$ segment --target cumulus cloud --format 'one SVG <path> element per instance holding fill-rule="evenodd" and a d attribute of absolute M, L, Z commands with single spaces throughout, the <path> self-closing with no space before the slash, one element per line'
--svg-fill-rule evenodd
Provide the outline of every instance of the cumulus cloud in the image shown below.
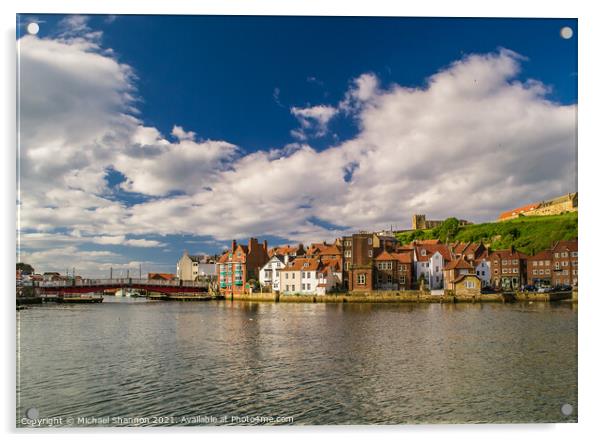
<path fill-rule="evenodd" d="M 218 240 L 270 235 L 293 241 L 314 241 L 333 238 L 343 233 L 342 228 L 327 228 L 323 222 L 355 230 L 409 225 L 412 213 L 419 212 L 437 218 L 456 216 L 477 221 L 492 219 L 503 209 L 576 190 L 575 125 L 576 106 L 556 104 L 548 99 L 549 87 L 535 80 L 518 80 L 523 57 L 509 50 L 467 56 L 432 74 L 423 88 L 409 88 L 399 84 L 382 85 L 376 76 L 368 72 L 351 81 L 349 89 L 336 106 L 327 104 L 290 109 L 300 126 L 293 135 L 304 141 L 310 136 L 324 136 L 334 115 L 351 116 L 360 128 L 356 137 L 319 151 L 304 143 L 243 155 L 241 149 L 225 140 L 205 140 L 175 124 L 171 133 L 176 141 L 167 140 L 157 128 L 146 126 L 137 111 L 134 71 L 105 50 L 80 39 L 44 39 L 28 36 L 19 39 L 20 79 L 21 170 L 20 219 L 22 231 L 60 237 L 59 230 L 71 239 L 60 247 L 64 256 L 52 255 L 47 245 L 27 243 L 26 258 L 38 262 L 79 257 L 77 245 L 92 238 L 99 247 L 119 242 L 134 247 L 163 247 L 155 241 L 130 237 L 172 234 L 206 235 Z M 114 197 L 105 177 L 110 168 L 124 175 L 121 190 L 147 196 L 142 202 L 127 205 Z M 102 267 L 116 257 L 80 255 L 91 267 L 95 261 Z"/>

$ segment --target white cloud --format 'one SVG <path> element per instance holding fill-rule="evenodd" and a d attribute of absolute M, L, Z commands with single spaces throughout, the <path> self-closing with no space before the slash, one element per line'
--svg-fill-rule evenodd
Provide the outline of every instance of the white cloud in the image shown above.
<path fill-rule="evenodd" d="M 29 238 L 27 258 L 36 263 L 55 262 L 57 266 L 74 259 L 104 268 L 119 257 L 101 255 L 79 255 L 78 245 L 88 242 L 104 245 L 124 244 L 134 247 L 163 247 L 160 241 L 130 238 L 134 236 L 177 234 L 207 235 L 219 240 L 269 234 L 295 241 L 315 241 L 332 238 L 343 232 L 324 228 L 319 220 L 353 229 L 381 228 L 389 225 L 408 226 L 412 213 L 419 212 L 437 218 L 456 216 L 479 221 L 495 218 L 499 210 L 575 190 L 576 106 L 563 106 L 546 99 L 547 87 L 536 81 L 518 81 L 522 58 L 509 50 L 466 57 L 435 73 L 424 88 L 408 88 L 395 84 L 382 87 L 374 74 L 364 74 L 354 80 L 337 107 L 321 105 L 291 110 L 301 125 L 294 134 L 301 139 L 326 133 L 331 118 L 340 113 L 352 115 L 360 130 L 356 137 L 319 152 L 304 143 L 246 155 L 230 142 L 198 139 L 194 133 L 174 124 L 171 134 L 178 140 L 170 142 L 156 128 L 145 126 L 135 110 L 135 76 L 131 68 L 83 38 L 50 40 L 27 36 L 19 41 L 21 96 L 21 229 L 55 238 L 59 246 Z M 115 200 L 105 178 L 110 167 L 127 177 L 121 188 L 148 196 L 146 201 L 128 206 Z M 68 230 L 71 234 L 58 234 L 56 229 Z"/>
<path fill-rule="evenodd" d="M 291 108 L 291 114 L 295 116 L 301 125 L 301 129 L 297 130 L 291 131 L 292 135 L 301 140 L 307 139 L 306 132 L 311 131 L 317 138 L 326 135 L 328 122 L 337 114 L 337 109 L 331 106 L 325 105 L 318 105 L 316 106 L 308 107 L 304 108 L 294 107 Z"/>

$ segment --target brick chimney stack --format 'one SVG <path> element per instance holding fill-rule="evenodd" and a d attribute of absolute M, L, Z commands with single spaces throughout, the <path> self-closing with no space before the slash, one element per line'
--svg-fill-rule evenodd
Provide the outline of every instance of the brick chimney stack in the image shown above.
<path fill-rule="evenodd" d="M 268 252 L 268 244 L 267 240 L 264 240 L 263 243 L 263 248 L 266 253 Z"/>
<path fill-rule="evenodd" d="M 232 240 L 231 249 L 233 253 L 236 248 L 237 244 L 236 240 Z"/>

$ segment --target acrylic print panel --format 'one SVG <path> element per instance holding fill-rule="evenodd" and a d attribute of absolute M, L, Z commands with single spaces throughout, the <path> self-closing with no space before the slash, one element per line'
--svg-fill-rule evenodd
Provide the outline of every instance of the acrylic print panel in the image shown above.
<path fill-rule="evenodd" d="M 16 426 L 35 427 L 577 422 L 577 301 L 578 277 L 576 140 L 578 27 L 575 19 L 504 19 L 230 16 L 60 15 L 26 14 L 17 15 L 18 95 L 17 392 Z"/>

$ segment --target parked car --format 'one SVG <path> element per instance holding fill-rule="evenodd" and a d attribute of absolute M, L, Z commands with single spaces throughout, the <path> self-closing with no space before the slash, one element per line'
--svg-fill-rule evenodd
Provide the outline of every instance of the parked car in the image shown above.
<path fill-rule="evenodd" d="M 539 287 L 537 291 L 539 293 L 547 293 L 552 291 L 552 288 L 550 287 L 545 287 L 541 286 L 543 287 Z"/>
<path fill-rule="evenodd" d="M 530 292 L 534 292 L 538 290 L 538 288 L 536 286 L 532 285 L 527 285 L 524 287 L 524 291 Z"/>

